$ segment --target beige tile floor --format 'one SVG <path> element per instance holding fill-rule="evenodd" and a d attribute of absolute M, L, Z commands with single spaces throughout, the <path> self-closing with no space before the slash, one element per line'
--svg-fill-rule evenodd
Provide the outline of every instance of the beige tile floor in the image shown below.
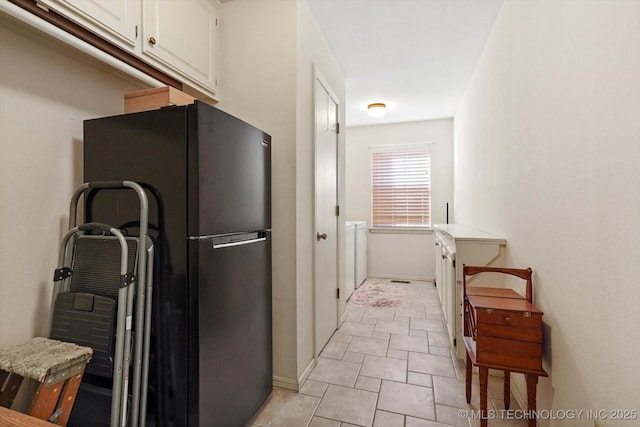
<path fill-rule="evenodd" d="M 392 283 L 403 288 L 405 295 L 403 303 L 398 307 L 380 308 L 360 306 L 348 302 L 346 320 L 324 348 L 315 367 L 297 394 L 276 389 L 248 425 L 254 427 L 429 427 L 446 426 L 477 427 L 480 421 L 464 419 L 460 411 L 479 411 L 478 378 L 475 374 L 472 401 L 468 406 L 465 396 L 464 363 L 455 359 L 445 333 L 443 319 L 436 288 L 431 282 L 413 281 L 409 284 Z M 516 419 L 519 408 L 515 399 L 511 398 L 512 414 L 505 413 L 502 398 L 502 378 L 490 375 L 488 407 L 496 417 L 488 425 L 497 427 L 526 426 L 526 421 Z"/>

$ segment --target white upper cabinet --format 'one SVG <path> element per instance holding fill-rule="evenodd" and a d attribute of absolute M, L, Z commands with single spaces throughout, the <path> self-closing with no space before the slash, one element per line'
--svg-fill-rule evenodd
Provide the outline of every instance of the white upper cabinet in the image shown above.
<path fill-rule="evenodd" d="M 184 90 L 195 96 L 215 98 L 217 86 L 217 24 L 219 4 L 216 0 L 38 0 L 38 4 L 58 13 L 181 82 L 185 85 Z"/>
<path fill-rule="evenodd" d="M 138 35 L 138 27 L 141 21 L 141 0 L 38 0 L 37 3 L 53 10 L 95 33 L 119 47 L 129 50 L 136 47 Z"/>
<path fill-rule="evenodd" d="M 194 82 L 185 83 L 196 83 L 196 90 L 198 84 L 216 91 L 216 80 L 215 63 L 217 39 L 217 23 L 218 5 L 208 0 L 144 0 L 143 5 L 143 32 L 142 53 L 153 64 L 158 63 L 187 74 Z"/>

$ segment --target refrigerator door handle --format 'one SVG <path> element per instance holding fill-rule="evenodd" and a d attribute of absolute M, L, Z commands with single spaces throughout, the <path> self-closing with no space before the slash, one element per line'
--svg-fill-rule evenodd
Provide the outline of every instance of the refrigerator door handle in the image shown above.
<path fill-rule="evenodd" d="M 254 239 L 239 241 L 226 243 L 216 244 L 213 245 L 213 248 L 216 249 L 231 247 L 236 246 L 251 244 L 264 241 L 266 240 L 266 237 L 261 237 L 263 238 L 258 238 Z"/>

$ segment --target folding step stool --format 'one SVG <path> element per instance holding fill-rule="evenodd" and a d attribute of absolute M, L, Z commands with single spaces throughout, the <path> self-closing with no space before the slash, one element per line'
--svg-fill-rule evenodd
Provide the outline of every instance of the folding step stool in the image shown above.
<path fill-rule="evenodd" d="M 86 365 L 92 354 L 91 348 L 41 337 L 33 338 L 22 344 L 0 350 L 0 406 L 10 408 L 24 378 L 32 378 L 40 383 L 34 397 L 28 414 L 36 418 L 50 421 L 62 426 L 67 424 Z"/>

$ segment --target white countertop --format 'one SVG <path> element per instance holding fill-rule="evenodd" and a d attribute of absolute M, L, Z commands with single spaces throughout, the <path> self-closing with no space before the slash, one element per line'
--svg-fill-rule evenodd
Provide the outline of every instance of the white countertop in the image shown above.
<path fill-rule="evenodd" d="M 502 237 L 482 231 L 460 224 L 435 224 L 434 229 L 439 230 L 455 241 L 474 241 L 492 243 L 497 243 L 502 245 L 506 245 L 506 239 Z"/>

